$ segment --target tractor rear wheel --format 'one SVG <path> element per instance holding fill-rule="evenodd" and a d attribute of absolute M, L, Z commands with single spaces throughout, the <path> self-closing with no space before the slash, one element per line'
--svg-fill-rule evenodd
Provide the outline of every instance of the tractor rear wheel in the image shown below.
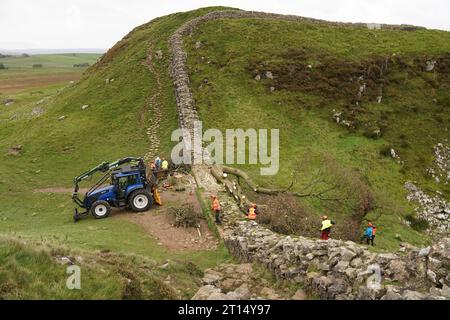
<path fill-rule="evenodd" d="M 92 214 L 96 219 L 100 219 L 105 218 L 109 215 L 111 211 L 111 207 L 109 203 L 105 201 L 101 200 L 94 202 L 90 210 Z"/>
<path fill-rule="evenodd" d="M 152 204 L 152 198 L 150 194 L 145 190 L 144 189 L 141 189 L 133 191 L 129 197 L 129 203 L 128 203 L 131 209 L 136 212 L 141 212 L 149 210 Z"/>

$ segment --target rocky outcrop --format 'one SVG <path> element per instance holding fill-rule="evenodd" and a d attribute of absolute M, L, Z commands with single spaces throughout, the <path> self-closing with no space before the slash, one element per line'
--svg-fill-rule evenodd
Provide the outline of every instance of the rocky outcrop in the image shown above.
<path fill-rule="evenodd" d="M 415 209 L 419 217 L 426 220 L 430 226 L 429 231 L 431 234 L 450 235 L 450 203 L 446 202 L 440 193 L 433 196 L 427 194 L 411 182 L 407 182 L 404 187 L 408 190 L 407 200 L 417 202 L 419 206 Z"/>
<path fill-rule="evenodd" d="M 435 160 L 435 167 L 427 170 L 429 174 L 430 174 L 437 183 L 441 183 L 448 184 L 450 183 L 450 146 L 444 143 L 439 143 L 433 148 Z"/>

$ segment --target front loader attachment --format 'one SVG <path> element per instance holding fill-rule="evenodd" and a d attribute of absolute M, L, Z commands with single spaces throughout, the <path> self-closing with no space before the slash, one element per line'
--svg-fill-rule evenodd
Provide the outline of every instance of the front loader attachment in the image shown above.
<path fill-rule="evenodd" d="M 75 208 L 75 211 L 73 216 L 74 222 L 78 222 L 77 221 L 82 219 L 83 218 L 87 217 L 89 214 L 89 212 L 88 211 L 82 212 L 78 212 L 78 208 Z"/>

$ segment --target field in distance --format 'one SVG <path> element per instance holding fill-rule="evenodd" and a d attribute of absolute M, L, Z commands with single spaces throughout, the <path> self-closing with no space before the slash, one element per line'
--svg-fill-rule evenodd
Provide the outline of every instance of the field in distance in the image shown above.
<path fill-rule="evenodd" d="M 94 64 L 101 55 L 93 53 L 69 53 L 65 54 L 40 54 L 36 55 L 0 56 L 0 97 L 5 98 L 6 95 L 12 95 L 24 90 L 40 88 L 78 80 L 85 69 L 90 65 Z"/>

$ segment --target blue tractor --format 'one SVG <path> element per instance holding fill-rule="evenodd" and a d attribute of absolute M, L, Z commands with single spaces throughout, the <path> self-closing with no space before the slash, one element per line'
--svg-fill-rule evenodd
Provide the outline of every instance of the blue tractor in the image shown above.
<path fill-rule="evenodd" d="M 87 216 L 91 213 L 96 219 L 106 218 L 111 212 L 111 207 L 115 207 L 119 208 L 127 206 L 135 212 L 141 212 L 149 210 L 153 203 L 153 197 L 157 196 L 156 179 L 152 172 L 147 178 L 145 163 L 142 158 L 138 158 L 128 157 L 112 163 L 105 162 L 73 179 L 75 187 L 72 198 L 76 204 L 84 210 L 84 212 L 78 212 L 78 208 L 75 208 L 74 221 L 76 222 L 80 219 Z M 78 192 L 80 182 L 89 178 L 99 171 L 105 174 L 87 191 L 81 200 Z"/>

